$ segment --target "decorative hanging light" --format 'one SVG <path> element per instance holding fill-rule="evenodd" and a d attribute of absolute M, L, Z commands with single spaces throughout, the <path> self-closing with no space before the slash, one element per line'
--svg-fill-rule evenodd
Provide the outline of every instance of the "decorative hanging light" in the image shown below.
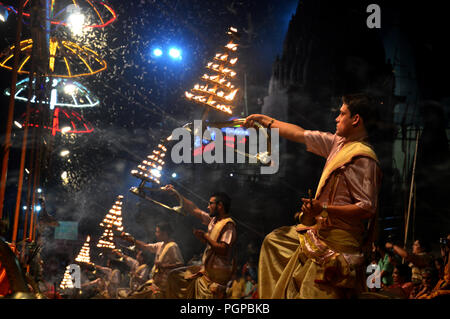
<path fill-rule="evenodd" d="M 237 50 L 238 45 L 233 41 L 238 37 L 237 28 L 230 27 L 227 33 L 231 38 L 225 47 L 226 52 L 218 53 L 214 56 L 213 61 L 207 63 L 206 68 L 213 73 L 207 74 L 206 73 L 200 78 L 205 84 L 195 84 L 193 88 L 189 92 L 185 92 L 185 97 L 189 100 L 215 109 L 228 114 L 232 115 L 233 104 L 238 90 L 233 83 L 237 73 L 233 69 L 238 59 L 239 58 L 233 56 Z"/>
<path fill-rule="evenodd" d="M 107 67 L 107 63 L 97 53 L 90 49 L 72 42 L 52 37 L 49 43 L 49 55 L 48 68 L 45 76 L 50 76 L 60 78 L 73 78 L 91 75 L 104 71 Z M 18 74 L 28 74 L 31 72 L 26 68 L 32 64 L 28 63 L 31 59 L 33 44 L 33 39 L 28 39 L 20 42 L 20 60 L 18 70 Z M 0 56 L 7 56 L 0 61 L 0 66 L 12 70 L 12 64 L 15 46 L 13 45 L 4 51 Z"/>
<path fill-rule="evenodd" d="M 52 85 L 49 105 L 51 110 L 57 107 L 62 107 L 79 108 L 99 106 L 100 100 L 85 87 L 81 83 L 62 78 L 52 78 Z M 16 90 L 15 99 L 21 101 L 28 101 L 28 94 L 29 78 L 26 78 L 16 83 Z M 30 99 L 30 103 L 37 103 L 35 94 Z M 8 87 L 5 91 L 5 95 L 10 96 L 10 90 Z M 33 80 L 33 88 L 35 85 L 35 80 Z M 50 80 L 47 76 L 46 83 Z"/>
<path fill-rule="evenodd" d="M 91 133 L 94 129 L 91 123 L 86 120 L 78 113 L 72 110 L 65 109 L 57 107 L 53 110 L 51 126 L 44 125 L 43 127 L 52 131 L 52 135 L 56 135 L 57 132 L 61 132 L 63 134 L 76 134 Z M 25 112 L 18 121 L 21 126 L 38 127 L 41 125 L 42 117 L 42 112 L 36 108 L 32 108 L 30 112 L 30 117 L 28 123 L 25 122 L 26 116 Z"/>
<path fill-rule="evenodd" d="M 83 27 L 86 28 L 103 28 L 116 20 L 117 16 L 113 9 L 106 3 L 102 0 L 51 0 L 50 3 L 49 19 L 52 25 L 58 25 L 69 26 L 71 22 L 70 17 L 73 12 L 74 7 L 78 9 L 86 18 Z M 24 7 L 24 11 L 23 15 L 26 17 L 30 17 L 31 5 L 31 1 L 25 0 Z M 17 14 L 17 8 L 14 8 L 8 5 L 7 9 Z"/>

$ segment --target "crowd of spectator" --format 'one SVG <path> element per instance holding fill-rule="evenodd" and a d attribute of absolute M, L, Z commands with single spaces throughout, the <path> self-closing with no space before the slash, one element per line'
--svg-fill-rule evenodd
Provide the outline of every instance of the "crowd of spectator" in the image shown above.
<path fill-rule="evenodd" d="M 370 276 L 372 284 L 368 284 L 369 292 L 381 298 L 422 299 L 430 299 L 447 295 L 450 297 L 450 271 L 449 267 L 450 235 L 440 239 L 440 249 L 439 254 L 433 253 L 428 242 L 423 239 L 416 239 L 413 243 L 411 251 L 388 240 L 383 242 L 379 241 L 373 245 L 372 254 L 370 258 L 368 269 L 375 269 L 375 276 Z"/>

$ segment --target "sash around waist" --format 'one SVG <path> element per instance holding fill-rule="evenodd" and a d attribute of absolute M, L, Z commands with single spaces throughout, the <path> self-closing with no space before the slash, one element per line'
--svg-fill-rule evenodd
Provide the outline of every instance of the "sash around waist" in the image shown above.
<path fill-rule="evenodd" d="M 327 228 L 318 230 L 318 237 L 329 247 L 336 252 L 352 254 L 361 252 L 362 239 L 362 235 L 358 236 L 345 230 L 333 228 Z"/>

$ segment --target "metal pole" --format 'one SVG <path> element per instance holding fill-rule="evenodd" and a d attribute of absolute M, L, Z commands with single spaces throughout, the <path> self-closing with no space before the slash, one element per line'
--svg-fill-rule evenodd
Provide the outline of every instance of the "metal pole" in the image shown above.
<path fill-rule="evenodd" d="M 15 245 L 17 237 L 18 227 L 20 217 L 19 212 L 20 214 L 21 199 L 23 182 L 23 178 L 25 166 L 25 161 L 27 149 L 26 148 L 27 144 L 28 126 L 27 124 L 24 129 L 22 145 L 22 150 L 20 163 L 19 176 L 17 194 L 16 198 L 16 202 L 14 218 L 14 222 L 12 240 L 12 245 Z M 28 106 L 27 108 L 26 119 L 26 123 L 30 122 L 29 121 L 29 115 L 30 111 Z"/>
<path fill-rule="evenodd" d="M 247 90 L 247 76 L 245 72 L 244 74 L 244 108 L 245 106 L 244 113 L 245 113 L 244 116 L 247 117 L 248 115 L 248 107 Z"/>
<path fill-rule="evenodd" d="M 36 140 L 35 142 L 36 137 L 35 130 L 33 130 L 32 137 L 32 142 L 34 147 L 32 148 L 31 153 L 29 160 L 29 167 L 30 173 L 28 177 L 27 195 L 26 197 L 27 207 L 26 211 L 25 216 L 23 231 L 23 239 L 27 238 L 28 222 L 28 217 L 30 213 L 31 203 L 32 180 L 35 173 L 34 163 L 34 159 L 36 155 L 35 148 L 36 150 Z"/>
<path fill-rule="evenodd" d="M 404 246 L 406 247 L 407 240 L 408 234 L 409 223 L 410 215 L 411 208 L 414 191 L 416 162 L 417 160 L 418 144 L 420 132 L 419 129 L 416 134 L 416 141 L 414 157 L 413 162 L 412 172 L 410 188 L 409 198 L 407 214 L 406 221 L 405 231 Z"/>
<path fill-rule="evenodd" d="M 17 23 L 15 44 L 14 51 L 14 57 L 11 81 L 11 85 L 10 94 L 8 116 L 7 121 L 7 125 L 5 137 L 4 150 L 2 162 L 2 167 L 0 185 L 0 220 L 2 216 L 4 205 L 4 199 L 6 188 L 7 175 L 9 156 L 11 145 L 11 135 L 14 113 L 15 98 L 17 77 L 20 54 L 20 42 L 22 30 L 22 20 L 23 12 L 24 0 L 19 0 L 19 4 L 17 18 Z"/>
<path fill-rule="evenodd" d="M 36 157 L 35 166 L 36 173 L 35 171 L 33 186 L 31 209 L 30 225 L 29 232 L 29 236 L 30 242 L 33 238 L 34 221 L 35 215 L 35 206 L 36 192 L 36 188 L 38 184 L 38 177 L 40 173 L 40 168 L 38 165 L 40 156 L 39 155 L 39 151 Z"/>

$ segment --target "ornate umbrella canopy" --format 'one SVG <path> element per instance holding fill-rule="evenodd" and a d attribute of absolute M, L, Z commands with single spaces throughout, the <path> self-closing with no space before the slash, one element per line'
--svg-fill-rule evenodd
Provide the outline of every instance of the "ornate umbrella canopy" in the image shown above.
<path fill-rule="evenodd" d="M 117 16 L 112 8 L 102 0 L 51 0 L 50 2 L 49 19 L 51 24 L 67 26 L 71 23 L 70 18 L 71 14 L 81 12 L 85 17 L 83 25 L 84 28 L 101 28 L 106 26 L 116 20 Z M 23 15 L 26 17 L 30 17 L 31 5 L 31 0 L 25 0 L 24 7 L 24 11 Z M 12 6 L 8 6 L 4 5 L 8 11 L 17 13 L 17 9 Z"/>
<path fill-rule="evenodd" d="M 78 113 L 72 110 L 56 107 L 53 111 L 51 123 L 48 127 L 45 123 L 43 127 L 52 131 L 52 135 L 56 135 L 56 132 L 60 132 L 66 134 L 76 134 L 91 133 L 94 129 L 91 123 L 86 120 Z M 39 109 L 35 108 L 30 111 L 30 118 L 28 123 L 25 122 L 26 114 L 23 114 L 19 122 L 22 126 L 39 127 L 42 121 L 42 114 Z"/>
<path fill-rule="evenodd" d="M 73 78 L 96 74 L 107 68 L 107 63 L 94 51 L 84 46 L 81 46 L 73 42 L 67 41 L 53 37 L 50 39 L 48 67 L 46 76 L 50 76 L 62 78 Z M 31 63 L 28 63 L 31 59 L 33 44 L 33 39 L 28 39 L 20 42 L 20 59 L 18 71 L 19 74 L 30 74 Z M 2 58 L 0 62 L 0 66 L 12 70 L 14 44 L 0 54 Z"/>
<path fill-rule="evenodd" d="M 52 78 L 51 92 L 50 97 L 50 108 L 53 109 L 56 107 L 74 107 L 78 108 L 99 106 L 100 100 L 85 87 L 81 83 L 63 78 Z M 28 96 L 29 78 L 26 78 L 16 83 L 16 90 L 15 99 L 21 101 L 28 101 Z M 36 103 L 36 97 L 34 94 L 30 100 L 31 103 Z M 10 96 L 10 90 L 8 87 L 5 91 L 5 95 Z M 46 77 L 46 82 L 50 82 L 50 78 Z M 35 84 L 35 81 L 33 81 L 33 88 Z"/>

